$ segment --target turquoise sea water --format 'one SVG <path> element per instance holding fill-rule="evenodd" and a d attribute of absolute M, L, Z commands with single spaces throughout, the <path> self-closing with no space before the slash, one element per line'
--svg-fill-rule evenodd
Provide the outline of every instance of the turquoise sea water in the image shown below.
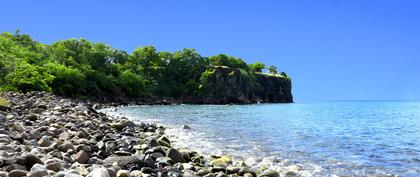
<path fill-rule="evenodd" d="M 152 122 L 162 124 L 170 127 L 168 132 L 179 139 L 175 144 L 179 146 L 186 146 L 205 153 L 231 154 L 242 159 L 248 164 L 258 167 L 268 166 L 282 170 L 292 167 L 300 176 L 380 176 L 390 174 L 405 176 L 420 176 L 420 102 L 380 101 L 345 101 L 341 102 L 300 102 L 289 104 L 221 105 L 184 105 L 162 106 L 143 106 L 121 107 L 115 113 L 145 122 Z M 191 131 L 180 129 L 185 124 L 191 127 Z"/>

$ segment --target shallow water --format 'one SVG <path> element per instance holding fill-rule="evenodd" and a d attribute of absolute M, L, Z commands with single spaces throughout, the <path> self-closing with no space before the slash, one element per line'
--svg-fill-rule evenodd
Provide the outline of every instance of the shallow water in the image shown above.
<path fill-rule="evenodd" d="M 175 145 L 187 147 L 209 154 L 230 154 L 236 157 L 244 159 L 245 163 L 256 167 L 267 166 L 281 170 L 295 170 L 300 176 L 333 176 L 337 175 L 364 176 L 395 174 L 403 176 L 420 176 L 420 102 L 378 101 L 351 101 L 347 102 L 299 102 L 292 104 L 266 104 L 244 105 L 190 105 L 121 107 L 113 114 L 121 114 L 139 121 L 157 123 L 169 126 L 168 133 L 178 137 Z M 185 124 L 193 127 L 191 131 L 183 130 L 179 127 Z"/>

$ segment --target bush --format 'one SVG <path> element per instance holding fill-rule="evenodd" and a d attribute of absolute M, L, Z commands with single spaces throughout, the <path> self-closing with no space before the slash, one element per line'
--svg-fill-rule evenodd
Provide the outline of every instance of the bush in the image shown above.
<path fill-rule="evenodd" d="M 84 84 L 86 77 L 80 70 L 74 68 L 68 67 L 64 65 L 56 63 L 47 63 L 46 67 L 49 73 L 54 76 L 54 78 L 50 84 L 55 94 L 56 93 L 62 95 L 69 96 L 73 96 L 77 97 L 83 94 L 84 90 Z"/>
<path fill-rule="evenodd" d="M 34 91 L 47 91 L 51 93 L 52 89 L 49 85 L 54 78 L 55 77 L 47 73 L 43 67 L 39 66 L 32 65 L 24 61 L 16 63 L 16 67 L 11 73 L 7 74 L 5 78 L 6 82 L 5 86 L 10 90 L 25 92 Z"/>
<path fill-rule="evenodd" d="M 129 70 L 126 70 L 122 72 L 120 78 L 120 83 L 122 87 L 127 94 L 131 96 L 142 96 L 146 95 L 145 86 L 145 80 L 140 76 L 135 74 Z"/>

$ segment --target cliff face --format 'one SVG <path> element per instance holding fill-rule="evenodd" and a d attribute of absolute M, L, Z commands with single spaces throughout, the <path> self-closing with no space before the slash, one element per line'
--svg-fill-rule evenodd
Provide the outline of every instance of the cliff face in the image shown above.
<path fill-rule="evenodd" d="M 264 103 L 289 103 L 293 102 L 293 99 L 291 91 L 291 83 L 290 79 L 284 77 L 261 74 L 250 74 L 239 69 L 221 68 L 214 68 L 214 73 L 207 79 L 207 83 L 205 93 L 199 100 L 198 102 L 206 104 L 217 104 L 240 103 L 255 103 L 259 102 Z"/>

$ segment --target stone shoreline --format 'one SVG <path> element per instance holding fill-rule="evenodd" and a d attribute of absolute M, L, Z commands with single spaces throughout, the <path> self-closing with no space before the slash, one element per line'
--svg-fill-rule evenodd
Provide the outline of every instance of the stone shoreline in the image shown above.
<path fill-rule="evenodd" d="M 164 177 L 168 176 L 179 177 L 183 176 L 190 177 L 199 176 L 216 177 L 231 177 L 240 176 L 251 177 L 262 176 L 279 177 L 279 172 L 269 170 L 258 172 L 254 171 L 243 163 L 234 162 L 227 156 L 218 157 L 214 156 L 208 158 L 189 149 L 172 147 L 171 142 L 165 132 L 165 127 L 152 124 L 141 123 L 137 124 L 127 119 L 121 118 L 117 119 L 95 110 L 99 106 L 56 96 L 46 92 L 31 92 L 26 94 L 10 92 L 0 93 L 0 96 L 8 100 L 9 106 L 0 106 L 0 177 L 20 177 L 24 176 L 33 177 L 51 176 L 62 177 L 78 177 L 82 176 L 97 177 Z"/>

